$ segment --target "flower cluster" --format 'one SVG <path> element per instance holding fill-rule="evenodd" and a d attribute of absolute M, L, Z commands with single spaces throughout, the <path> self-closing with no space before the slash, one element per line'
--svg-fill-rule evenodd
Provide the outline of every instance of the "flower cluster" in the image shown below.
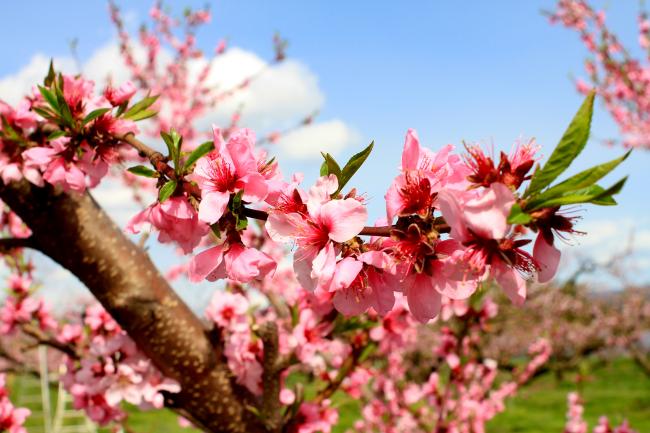
<path fill-rule="evenodd" d="M 8 392 L 6 388 L 6 378 L 5 374 L 0 374 L 0 432 L 15 433 L 27 433 L 27 430 L 23 426 L 26 418 L 30 415 L 31 411 L 26 408 L 16 408 L 9 399 Z"/>
<path fill-rule="evenodd" d="M 581 79 L 576 82 L 577 91 L 587 94 L 593 87 L 602 98 L 608 110 L 618 125 L 623 138 L 623 145 L 627 147 L 637 147 L 646 148 L 650 147 L 650 64 L 646 55 L 638 58 L 632 57 L 631 50 L 626 49 L 615 33 L 607 26 L 605 11 L 594 8 L 587 0 L 559 0 L 555 11 L 550 14 L 551 23 L 558 23 L 578 33 L 590 56 L 585 62 L 585 71 L 588 77 L 588 83 Z M 642 11 L 638 17 L 638 43 L 643 52 L 647 53 L 650 46 L 650 22 L 646 12 Z"/>
<path fill-rule="evenodd" d="M 127 415 L 121 407 L 123 401 L 144 409 L 162 408 L 164 404 L 164 392 L 175 393 L 180 391 L 179 385 L 174 381 L 163 376 L 147 357 L 142 354 L 131 339 L 98 303 L 86 308 L 83 315 L 83 323 L 69 323 L 63 325 L 58 335 L 60 343 L 72 345 L 82 358 L 76 359 L 68 356 L 65 362 L 66 371 L 61 379 L 67 391 L 72 395 L 74 408 L 84 410 L 90 419 L 102 425 L 122 419 Z"/>
<path fill-rule="evenodd" d="M 586 422 L 583 418 L 584 407 L 583 406 L 579 394 L 575 392 L 572 392 L 567 395 L 568 408 L 567 415 L 567 421 L 565 426 L 564 433 L 588 433 L 588 426 Z M 612 428 L 609 421 L 606 416 L 601 416 L 597 424 L 593 429 L 593 433 L 636 433 L 636 431 L 631 429 L 627 421 L 623 421 L 620 426 Z"/>

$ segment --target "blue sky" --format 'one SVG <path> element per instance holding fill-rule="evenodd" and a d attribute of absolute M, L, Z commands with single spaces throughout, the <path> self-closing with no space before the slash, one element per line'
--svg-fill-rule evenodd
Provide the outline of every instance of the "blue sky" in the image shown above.
<path fill-rule="evenodd" d="M 423 144 L 434 149 L 448 143 L 460 144 L 461 140 L 494 143 L 495 149 L 508 149 L 517 137 L 536 137 L 548 156 L 583 98 L 574 91 L 570 76 L 580 76 L 586 52 L 575 33 L 549 24 L 539 11 L 553 7 L 553 1 L 375 2 L 328 1 L 310 2 L 296 1 L 263 2 L 221 1 L 212 2 L 213 20 L 198 36 L 202 47 L 210 51 L 220 37 L 228 36 L 230 44 L 268 58 L 272 55 L 271 38 L 276 30 L 289 40 L 288 56 L 306 66 L 317 77 L 324 99 L 320 117 L 343 119 L 357 134 L 356 146 L 342 149 L 338 159 L 342 160 L 373 139 L 377 142 L 374 154 L 353 183 L 370 196 L 370 212 L 375 218 L 383 213 L 383 195 L 397 169 L 406 128 L 416 128 Z M 115 39 L 103 1 L 3 2 L 0 9 L 3 20 L 0 34 L 5 42 L 0 77 L 15 73 L 37 53 L 52 56 L 69 56 L 68 40 L 79 39 L 78 51 L 82 61 L 92 56 L 96 48 Z M 630 178 L 616 208 L 589 208 L 581 213 L 592 234 L 577 240 L 599 256 L 620 246 L 616 230 L 622 230 L 621 239 L 634 227 L 639 235 L 640 279 L 647 282 L 650 241 L 647 188 L 650 183 L 650 153 L 637 150 L 605 184 L 629 174 Z M 635 44 L 637 2 L 610 2 L 609 20 L 631 46 Z M 617 157 L 624 152 L 619 148 L 608 148 L 592 139 L 574 170 Z M 599 103 L 591 136 L 602 138 L 618 137 L 616 127 Z M 150 1 L 119 2 L 133 26 L 147 17 Z M 290 160 L 282 164 L 285 171 L 301 170 L 313 179 L 320 163 Z M 205 2 L 185 1 L 174 4 L 177 11 L 184 5 L 201 5 Z"/>

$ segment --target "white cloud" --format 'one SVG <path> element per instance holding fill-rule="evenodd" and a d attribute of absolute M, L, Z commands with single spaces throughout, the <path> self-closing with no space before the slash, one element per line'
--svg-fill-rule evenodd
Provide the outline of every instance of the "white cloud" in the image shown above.
<path fill-rule="evenodd" d="M 273 66 L 252 52 L 233 47 L 213 61 L 206 83 L 224 92 L 240 84 L 245 77 L 257 76 L 248 86 L 226 99 L 197 122 L 197 128 L 208 131 L 211 124 L 229 124 L 231 115 L 241 107 L 243 111 L 241 124 L 254 129 L 260 134 L 289 128 L 321 108 L 325 100 L 316 75 L 300 62 L 291 59 Z M 356 143 L 357 134 L 341 120 L 335 119 L 317 122 L 301 130 L 292 132 L 282 140 L 281 146 L 286 157 L 302 159 L 317 156 L 322 149 L 333 153 Z M 98 88 L 103 88 L 109 76 L 116 84 L 127 80 L 131 77 L 122 59 L 117 44 L 112 42 L 98 48 L 82 65 L 83 74 L 96 82 Z M 34 84 L 41 82 L 48 69 L 49 58 L 41 54 L 35 54 L 27 65 L 16 73 L 0 79 L 0 98 L 10 103 L 16 103 L 29 92 Z M 70 74 L 78 72 L 72 57 L 54 58 L 56 68 Z M 208 63 L 204 58 L 190 62 L 190 80 L 194 80 Z M 172 60 L 169 52 L 162 50 L 159 56 L 159 68 Z M 145 59 L 146 53 L 142 47 L 135 43 L 132 54 L 138 59 Z"/>
<path fill-rule="evenodd" d="M 341 120 L 336 119 L 309 125 L 294 131 L 281 138 L 278 144 L 284 155 L 298 159 L 317 158 L 321 158 L 320 152 L 328 152 L 332 154 L 336 154 L 348 145 L 353 145 L 359 143 L 360 135 Z"/>

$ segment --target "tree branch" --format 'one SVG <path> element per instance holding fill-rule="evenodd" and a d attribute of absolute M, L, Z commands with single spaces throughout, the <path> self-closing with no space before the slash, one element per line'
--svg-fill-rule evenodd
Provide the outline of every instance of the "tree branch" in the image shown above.
<path fill-rule="evenodd" d="M 0 238 L 0 253 L 4 254 L 19 248 L 31 248 L 35 249 L 36 246 L 31 237 L 26 238 Z"/>

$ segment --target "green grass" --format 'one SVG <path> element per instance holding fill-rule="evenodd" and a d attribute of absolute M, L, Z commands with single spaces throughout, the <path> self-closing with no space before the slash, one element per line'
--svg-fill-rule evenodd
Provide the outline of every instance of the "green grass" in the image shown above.
<path fill-rule="evenodd" d="M 570 375 L 560 383 L 550 374 L 541 377 L 527 387 L 521 390 L 518 395 L 507 403 L 507 409 L 492 420 L 487 427 L 488 432 L 511 433 L 520 432 L 561 433 L 564 426 L 567 407 L 566 396 L 568 392 L 579 391 L 584 401 L 585 417 L 591 430 L 601 415 L 607 415 L 611 422 L 617 424 L 626 418 L 635 430 L 641 433 L 650 431 L 650 380 L 630 359 L 618 359 L 608 365 L 595 369 L 588 375 L 588 379 L 576 386 L 575 375 Z"/>
<path fill-rule="evenodd" d="M 619 359 L 610 364 L 593 370 L 585 381 L 578 386 L 575 381 L 575 375 L 567 375 L 563 381 L 559 382 L 549 373 L 537 379 L 530 385 L 521 390 L 516 397 L 508 401 L 506 410 L 489 423 L 487 429 L 488 433 L 562 433 L 565 420 L 567 393 L 576 390 L 580 392 L 585 402 L 585 417 L 590 425 L 590 431 L 600 415 L 607 415 L 611 421 L 617 424 L 623 419 L 628 419 L 635 430 L 641 433 L 650 432 L 650 380 L 631 360 Z M 179 428 L 176 414 L 167 410 L 148 412 L 143 412 L 134 408 L 129 410 L 128 425 L 139 433 L 189 433 L 197 430 Z M 349 398 L 341 393 L 336 393 L 333 398 L 333 404 L 339 408 L 340 418 L 339 425 L 334 429 L 334 433 L 341 433 L 351 428 L 360 415 L 360 406 L 358 401 Z M 29 428 L 35 426 L 36 418 L 26 422 L 29 433 L 43 431 Z M 9 383 L 17 390 L 21 385 L 17 379 Z M 55 391 L 51 398 L 55 399 Z"/>

